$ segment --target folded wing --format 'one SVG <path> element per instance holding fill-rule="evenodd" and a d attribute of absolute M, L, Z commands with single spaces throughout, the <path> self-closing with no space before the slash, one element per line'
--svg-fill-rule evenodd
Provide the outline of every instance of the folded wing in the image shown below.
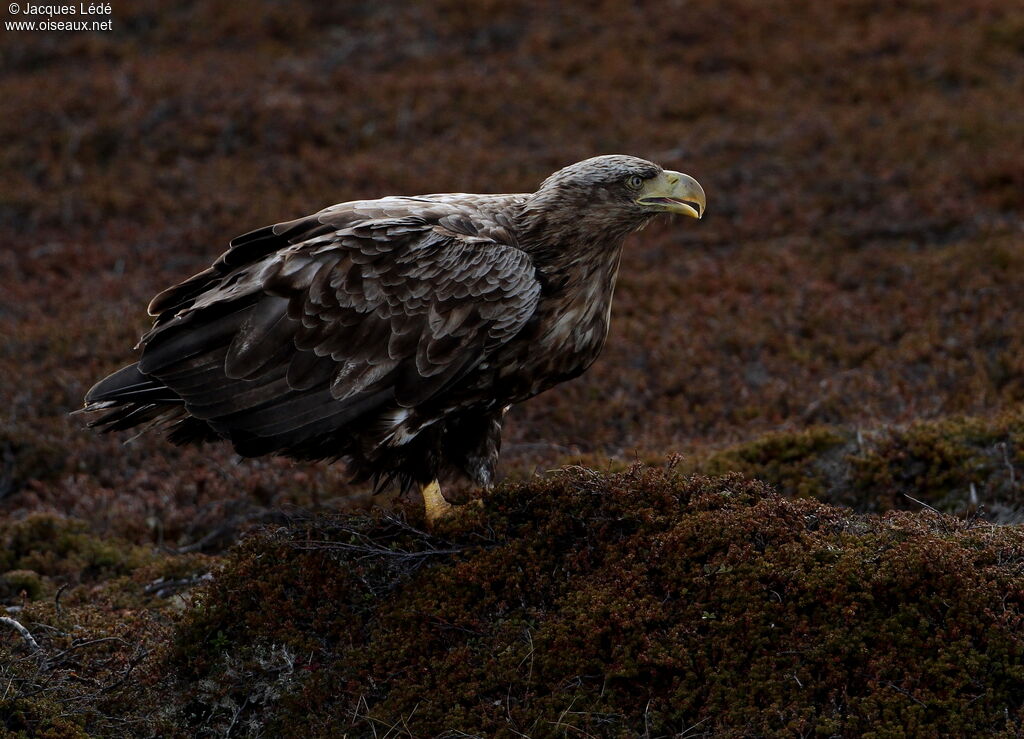
<path fill-rule="evenodd" d="M 243 455 L 316 448 L 309 440 L 360 424 L 360 435 L 373 428 L 389 433 L 379 420 L 407 418 L 401 411 L 440 401 L 492 352 L 519 332 L 536 308 L 540 289 L 530 257 L 516 247 L 509 223 L 493 205 L 483 216 L 467 195 L 443 199 L 398 198 L 343 204 L 309 217 L 255 231 L 232 241 L 232 248 L 209 269 L 158 295 L 149 306 L 157 321 L 142 341 L 143 353 L 135 371 L 123 374 L 137 400 L 167 404 L 168 392 L 177 398 L 179 435 L 202 434 L 201 424 L 220 437 L 231 439 Z M 116 408 L 97 423 L 122 427 L 125 412 L 140 413 L 105 379 L 86 398 L 95 407 Z M 141 415 L 158 416 L 159 405 Z"/>

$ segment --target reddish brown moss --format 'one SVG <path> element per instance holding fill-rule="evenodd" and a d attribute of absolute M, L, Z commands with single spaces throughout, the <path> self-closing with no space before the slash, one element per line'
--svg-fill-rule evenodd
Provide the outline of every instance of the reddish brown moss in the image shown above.
<path fill-rule="evenodd" d="M 696 724 L 707 735 L 811 733 L 861 737 L 865 732 L 982 733 L 1021 729 L 1024 688 L 1024 581 L 1015 564 L 1024 558 L 1024 533 L 935 515 L 893 514 L 885 518 L 861 517 L 808 500 L 787 500 L 739 477 L 690 478 L 662 470 L 640 468 L 607 477 L 579 468 L 522 486 L 506 486 L 439 536 L 427 536 L 387 519 L 325 519 L 249 541 L 233 553 L 197 608 L 181 623 L 165 671 L 178 677 L 160 688 L 178 699 L 177 726 L 223 726 L 238 716 L 285 737 L 399 726 L 415 735 L 435 735 L 451 729 L 487 736 L 514 730 L 531 736 L 574 729 L 604 735 L 678 732 Z"/>
<path fill-rule="evenodd" d="M 0 433 L 0 499 L 16 492 L 30 481 L 51 481 L 59 477 L 64 471 L 68 455 L 67 450 L 60 445 L 40 434 L 19 427 L 14 430 L 9 429 Z"/>
<path fill-rule="evenodd" d="M 81 722 L 72 717 L 67 716 L 63 706 L 57 701 L 44 699 L 40 700 L 18 699 L 20 700 L 0 701 L 0 725 L 5 731 L 4 736 L 10 739 L 90 739 Z M 9 660 L 11 655 L 2 655 Z"/>

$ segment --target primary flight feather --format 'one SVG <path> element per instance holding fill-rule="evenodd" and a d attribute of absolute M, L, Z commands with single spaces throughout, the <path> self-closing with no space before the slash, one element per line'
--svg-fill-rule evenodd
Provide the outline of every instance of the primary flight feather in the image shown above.
<path fill-rule="evenodd" d="M 533 194 L 443 194 L 348 202 L 238 237 L 211 267 L 157 295 L 148 306 L 155 325 L 141 338 L 142 358 L 96 384 L 85 397 L 85 410 L 104 412 L 91 424 L 110 432 L 147 424 L 167 427 L 170 440 L 179 444 L 226 439 L 245 457 L 276 453 L 300 459 L 342 459 L 356 478 L 420 487 L 432 520 L 447 510 L 437 480 L 463 476 L 484 487 L 493 483 L 503 416 L 508 407 L 582 373 L 598 357 L 607 336 L 613 291 L 624 237 L 664 211 L 700 218 L 706 205 L 703 190 L 693 178 L 632 156 L 610 155 L 584 160 L 552 174 Z"/>

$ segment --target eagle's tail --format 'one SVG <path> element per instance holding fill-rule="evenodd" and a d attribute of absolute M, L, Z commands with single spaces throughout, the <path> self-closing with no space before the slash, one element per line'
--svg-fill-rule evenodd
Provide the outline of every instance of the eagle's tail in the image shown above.
<path fill-rule="evenodd" d="M 136 363 L 125 367 L 106 377 L 91 388 L 86 395 L 83 412 L 105 411 L 103 415 L 90 421 L 88 426 L 98 428 L 103 432 L 120 431 L 144 425 L 143 432 L 151 426 L 180 420 L 185 411 L 181 397 L 158 380 L 142 373 Z"/>

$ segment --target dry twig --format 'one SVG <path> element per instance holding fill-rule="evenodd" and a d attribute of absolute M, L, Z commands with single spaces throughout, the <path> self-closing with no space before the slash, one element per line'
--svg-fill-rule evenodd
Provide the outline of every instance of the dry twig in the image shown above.
<path fill-rule="evenodd" d="M 41 648 L 29 630 L 16 620 L 5 616 L 0 618 L 0 623 L 4 623 L 13 628 L 18 632 L 33 651 L 39 651 Z"/>

